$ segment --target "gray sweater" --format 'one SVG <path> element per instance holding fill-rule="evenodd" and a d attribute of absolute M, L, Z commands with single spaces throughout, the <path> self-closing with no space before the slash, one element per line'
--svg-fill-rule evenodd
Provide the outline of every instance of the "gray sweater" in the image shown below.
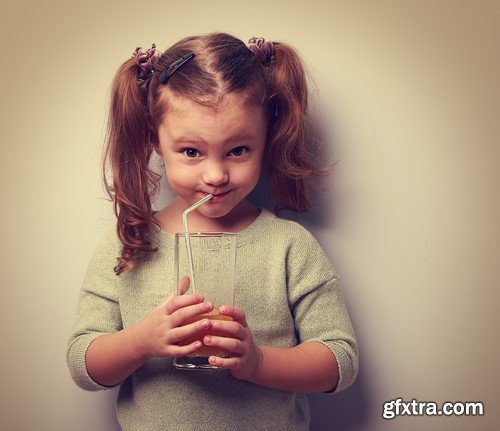
<path fill-rule="evenodd" d="M 287 348 L 305 341 L 318 341 L 327 346 L 335 356 L 339 365 L 340 379 L 334 394 L 353 384 L 358 368 L 358 352 L 356 340 L 337 275 L 321 247 L 309 231 L 296 222 L 277 217 L 264 208 L 260 214 L 250 226 L 237 234 L 237 271 L 235 285 L 235 305 L 243 309 L 256 344 Z M 226 370 L 207 371 L 179 370 L 172 365 L 172 357 L 150 359 L 121 383 L 117 400 L 117 418 L 124 431 L 182 430 L 272 430 L 308 430 L 310 413 L 306 395 L 271 389 L 236 379 Z M 100 335 L 116 332 L 142 319 L 149 310 L 163 301 L 171 289 L 175 288 L 173 255 L 174 235 L 162 230 L 151 239 L 160 248 L 136 268 L 117 277 L 113 270 L 121 245 L 114 227 L 104 234 L 89 263 L 79 295 L 74 327 L 68 341 L 67 362 L 72 378 L 79 387 L 91 391 L 110 389 L 92 380 L 85 366 L 85 353 L 92 341 Z"/>

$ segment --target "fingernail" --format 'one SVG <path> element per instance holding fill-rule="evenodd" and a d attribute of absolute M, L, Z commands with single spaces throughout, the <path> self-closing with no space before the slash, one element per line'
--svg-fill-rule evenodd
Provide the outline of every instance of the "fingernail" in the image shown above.
<path fill-rule="evenodd" d="M 209 326 L 209 322 L 208 319 L 203 319 L 205 320 L 202 320 L 201 324 L 202 328 L 205 328 Z"/>
<path fill-rule="evenodd" d="M 204 340 L 206 344 L 207 343 L 208 344 L 212 342 L 212 337 L 208 336 L 206 336 Z"/>
<path fill-rule="evenodd" d="M 226 313 L 227 312 L 227 308 L 226 306 L 222 306 L 221 305 L 220 310 L 222 313 Z"/>
<path fill-rule="evenodd" d="M 206 307 L 208 309 L 212 308 L 213 306 L 211 302 L 209 302 L 211 301 L 207 302 Z"/>

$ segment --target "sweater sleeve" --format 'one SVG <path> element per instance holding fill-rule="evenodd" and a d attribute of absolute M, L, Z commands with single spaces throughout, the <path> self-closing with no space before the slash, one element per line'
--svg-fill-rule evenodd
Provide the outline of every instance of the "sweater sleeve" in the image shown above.
<path fill-rule="evenodd" d="M 338 276 L 320 245 L 308 230 L 297 224 L 298 232 L 294 232 L 294 238 L 288 250 L 287 263 L 287 272 L 289 303 L 295 323 L 296 332 L 300 343 L 307 341 L 318 341 L 328 347 L 335 356 L 339 367 L 339 379 L 336 389 L 327 393 L 337 393 L 349 387 L 354 381 L 358 371 L 358 347 Z"/>
<path fill-rule="evenodd" d="M 88 348 L 94 339 L 104 334 L 117 332 L 122 329 L 122 324 L 118 301 L 117 288 L 117 277 L 113 269 L 116 264 L 119 253 L 119 242 L 114 229 L 110 229 L 104 233 L 91 258 L 87 268 L 79 294 L 74 324 L 68 342 L 66 354 L 67 363 L 71 376 L 76 384 L 82 389 L 90 391 L 104 390 L 115 386 L 104 386 L 94 381 L 87 372 L 85 357 Z"/>

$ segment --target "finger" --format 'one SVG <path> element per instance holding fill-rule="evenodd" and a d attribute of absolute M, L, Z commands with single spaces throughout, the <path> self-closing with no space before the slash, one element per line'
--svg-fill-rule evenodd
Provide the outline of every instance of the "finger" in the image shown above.
<path fill-rule="evenodd" d="M 170 330 L 169 335 L 169 342 L 176 343 L 189 337 L 198 334 L 202 332 L 197 338 L 199 338 L 210 329 L 210 323 L 211 323 L 209 319 L 203 319 L 183 326 L 179 326 Z"/>
<path fill-rule="evenodd" d="M 172 345 L 168 347 L 168 354 L 171 356 L 175 357 L 180 356 L 185 356 L 190 354 L 194 352 L 199 349 L 202 345 L 202 343 L 198 340 L 184 346 Z"/>
<path fill-rule="evenodd" d="M 175 295 L 175 293 L 173 289 L 168 296 L 161 302 L 156 306 L 156 308 L 160 308 L 165 307 L 170 300 L 172 300 Z"/>
<path fill-rule="evenodd" d="M 211 326 L 213 331 L 213 335 L 219 335 L 223 336 L 228 335 L 234 338 L 239 338 L 237 339 L 243 340 L 246 334 L 245 329 L 241 324 L 235 321 L 226 321 L 215 319 L 211 322 Z"/>
<path fill-rule="evenodd" d="M 234 338 L 220 337 L 210 335 L 206 335 L 203 339 L 203 343 L 208 346 L 216 346 L 237 354 L 242 355 L 244 352 L 244 348 L 243 343 L 239 340 Z"/>
<path fill-rule="evenodd" d="M 184 295 L 174 295 L 165 305 L 165 311 L 167 315 L 171 315 L 178 310 L 194 304 L 198 304 L 203 303 L 204 299 L 202 295 L 196 294 L 186 294 Z"/>
<path fill-rule="evenodd" d="M 235 358 L 229 357 L 231 358 L 223 358 L 216 356 L 210 356 L 209 359 L 209 363 L 214 366 L 227 369 L 233 369 L 237 368 L 240 364 L 240 358 L 235 357 Z"/>
<path fill-rule="evenodd" d="M 209 301 L 207 302 L 197 303 L 179 308 L 175 311 L 170 314 L 172 321 L 173 326 L 176 327 L 184 324 L 191 323 L 190 320 L 197 316 L 204 314 L 209 313 L 213 310 L 213 304 Z M 173 302 L 184 297 L 177 297 L 172 300 Z"/>
<path fill-rule="evenodd" d="M 234 306 L 224 305 L 219 308 L 221 309 L 220 310 L 221 314 L 232 317 L 235 321 L 239 323 L 244 327 L 248 327 L 246 320 L 245 312 L 240 308 Z"/>
<path fill-rule="evenodd" d="M 180 282 L 179 287 L 179 294 L 182 295 L 186 293 L 189 289 L 190 284 L 190 280 L 188 276 L 183 276 Z"/>
<path fill-rule="evenodd" d="M 190 282 L 189 277 L 185 276 L 181 279 L 181 280 L 179 284 L 179 294 L 182 295 L 189 289 Z M 166 305 L 175 295 L 176 297 L 176 293 L 175 289 L 173 289 L 164 301 L 159 304 L 158 307 L 162 307 Z"/>

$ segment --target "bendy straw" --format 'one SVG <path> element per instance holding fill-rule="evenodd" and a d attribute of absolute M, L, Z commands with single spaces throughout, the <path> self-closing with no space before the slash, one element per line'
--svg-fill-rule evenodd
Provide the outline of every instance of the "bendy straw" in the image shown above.
<path fill-rule="evenodd" d="M 193 293 L 197 293 L 195 281 L 194 276 L 194 267 L 193 263 L 191 246 L 189 234 L 188 223 L 187 217 L 189 213 L 193 211 L 201 205 L 206 202 L 214 196 L 213 194 L 209 194 L 204 197 L 183 211 L 182 215 L 182 219 L 184 231 L 184 235 L 186 244 L 190 273 L 190 283 L 193 289 Z"/>

